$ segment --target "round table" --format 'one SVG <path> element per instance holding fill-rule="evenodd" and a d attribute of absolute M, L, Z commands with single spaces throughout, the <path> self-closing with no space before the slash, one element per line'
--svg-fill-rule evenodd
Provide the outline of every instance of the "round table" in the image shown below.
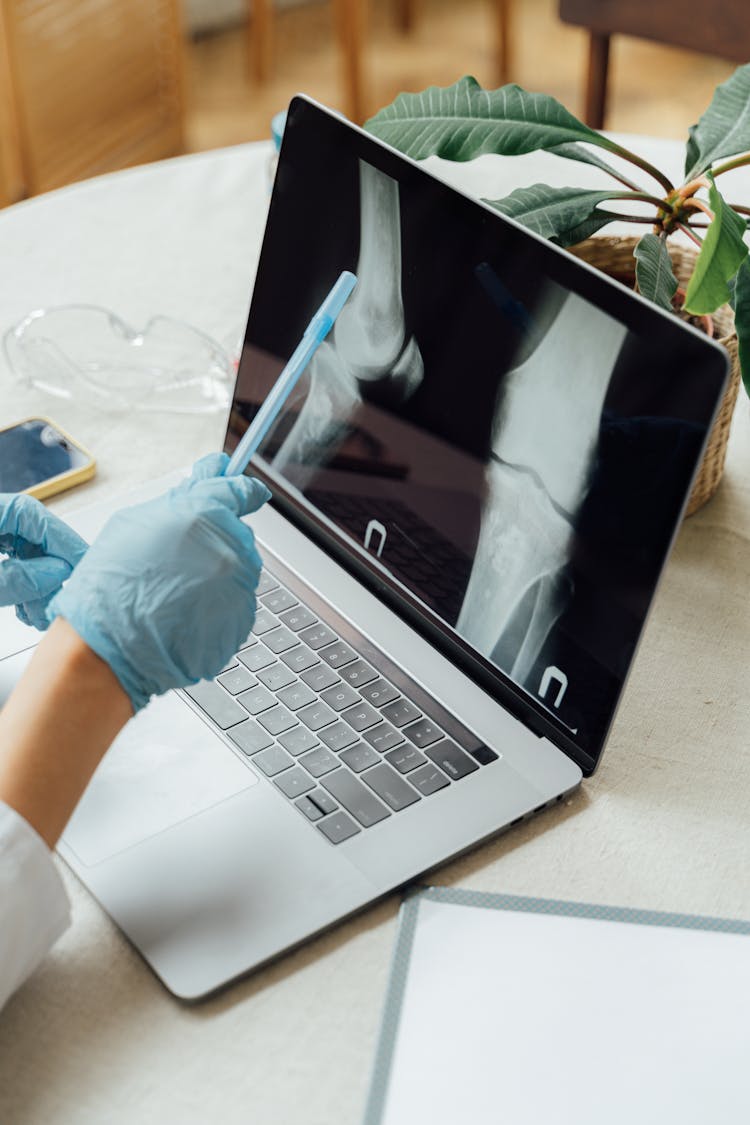
<path fill-rule="evenodd" d="M 222 1125 L 357 1122 L 363 1109 L 391 956 L 399 898 L 395 895 L 215 997 L 190 1008 L 170 997 L 93 900 L 63 866 L 73 906 L 73 925 L 41 967 L 0 1013 L 0 1119 L 4 1125 L 136 1125 L 220 1121 Z M 711 503 L 685 523 L 678 537 L 600 770 L 572 799 L 438 871 L 430 880 L 476 889 L 750 919 L 750 757 L 747 746 L 750 712 L 745 671 L 750 640 L 750 409 L 742 391 L 731 437 L 725 480 Z M 158 313 L 181 318 L 233 348 L 242 335 L 268 202 L 267 145 L 257 144 L 169 161 L 80 184 L 0 212 L 0 333 L 35 308 L 80 302 L 105 305 L 136 327 Z M 53 400 L 18 385 L 0 356 L 0 425 L 46 411 L 94 451 L 100 467 L 95 481 L 52 501 L 60 513 L 99 500 L 185 464 L 223 442 L 224 417 L 106 412 L 88 402 Z M 526 182 L 600 184 L 597 170 L 537 154 L 511 161 L 485 157 L 471 166 L 431 166 L 469 192 L 495 198 Z M 669 142 L 631 139 L 644 155 L 679 175 L 682 147 Z M 0 644 L 10 644 L 14 627 L 6 613 L 0 617 Z M 733 198 L 750 194 L 750 176 L 736 179 Z"/>

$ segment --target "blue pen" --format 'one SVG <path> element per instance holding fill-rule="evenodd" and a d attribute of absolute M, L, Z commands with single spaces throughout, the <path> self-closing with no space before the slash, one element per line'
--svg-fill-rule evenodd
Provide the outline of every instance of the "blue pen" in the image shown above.
<path fill-rule="evenodd" d="M 276 419 L 294 387 L 307 366 L 316 350 L 326 337 L 356 284 L 357 278 L 353 273 L 344 270 L 307 327 L 300 342 L 255 416 L 234 452 L 226 469 L 225 476 L 242 474 Z"/>

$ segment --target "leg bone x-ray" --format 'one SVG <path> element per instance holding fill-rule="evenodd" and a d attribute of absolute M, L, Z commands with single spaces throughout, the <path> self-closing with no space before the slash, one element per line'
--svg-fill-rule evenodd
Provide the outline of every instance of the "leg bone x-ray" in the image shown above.
<path fill-rule="evenodd" d="M 358 285 L 338 318 L 331 343 L 323 344 L 311 364 L 306 398 L 296 422 L 274 458 L 274 467 L 282 473 L 289 463 L 318 464 L 326 448 L 335 443 L 355 405 L 361 401 L 360 385 L 386 382 L 390 400 L 402 401 L 410 396 L 422 380 L 424 371 L 420 351 L 413 335 L 407 339 L 401 289 L 401 223 L 397 181 L 360 160 L 360 247 L 356 271 Z"/>
<path fill-rule="evenodd" d="M 521 684 L 529 674 L 550 631 L 565 607 L 567 591 L 559 573 L 569 559 L 573 522 L 587 490 L 604 399 L 614 364 L 625 336 L 626 329 L 573 294 L 567 294 L 550 327 L 530 356 L 506 377 L 496 412 L 492 440 L 493 456 L 486 473 L 486 491 L 478 548 L 456 629 Z M 519 610 L 525 627 L 519 629 Z"/>

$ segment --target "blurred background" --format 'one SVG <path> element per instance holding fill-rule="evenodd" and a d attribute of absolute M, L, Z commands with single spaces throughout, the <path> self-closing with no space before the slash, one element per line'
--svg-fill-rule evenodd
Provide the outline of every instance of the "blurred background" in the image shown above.
<path fill-rule="evenodd" d="M 180 154 L 270 137 L 270 118 L 300 90 L 362 122 L 401 91 L 449 84 L 468 72 L 489 88 L 510 81 L 557 96 L 574 114 L 613 130 L 681 138 L 706 107 L 717 84 L 750 56 L 747 0 L 708 4 L 682 0 L 677 20 L 674 7 L 643 0 L 287 0 L 0 0 L 0 201 L 2 205 L 105 171 Z"/>

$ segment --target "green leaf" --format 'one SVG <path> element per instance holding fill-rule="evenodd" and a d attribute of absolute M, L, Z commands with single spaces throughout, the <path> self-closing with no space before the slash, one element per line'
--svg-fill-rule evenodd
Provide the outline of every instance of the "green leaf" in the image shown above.
<path fill-rule="evenodd" d="M 365 124 L 365 128 L 385 142 L 416 159 L 434 155 L 456 161 L 466 161 L 487 153 L 516 155 L 542 149 L 553 149 L 568 142 L 583 141 L 608 148 L 613 144 L 582 123 L 553 98 L 546 95 L 529 93 L 516 85 L 508 85 L 494 91 L 484 91 L 473 77 L 464 77 L 450 88 L 431 87 L 418 94 L 401 94 Z"/>
<path fill-rule="evenodd" d="M 750 259 L 745 258 L 736 276 L 735 299 L 735 326 L 738 338 L 740 366 L 745 389 L 750 396 Z"/>
<path fill-rule="evenodd" d="M 743 240 L 746 227 L 744 220 L 725 202 L 711 178 L 709 193 L 709 201 L 714 217 L 708 228 L 687 289 L 684 306 L 689 313 L 699 315 L 713 312 L 731 298 L 729 283 L 748 254 L 748 249 Z"/>
<path fill-rule="evenodd" d="M 717 159 L 736 155 L 750 149 L 750 63 L 738 68 L 726 82 L 718 86 L 708 108 L 696 125 L 690 127 L 686 155 L 685 176 L 687 182 L 706 172 Z"/>
<path fill-rule="evenodd" d="M 590 190 L 570 187 L 553 188 L 543 184 L 536 184 L 529 187 L 516 189 L 509 195 L 501 199 L 484 201 L 503 214 L 513 218 L 543 237 L 557 242 L 563 246 L 569 246 L 589 234 L 579 235 L 577 230 L 583 224 L 594 224 L 588 233 L 592 233 L 613 220 L 610 214 L 597 215 L 596 208 L 600 202 L 622 197 L 623 191 Z"/>
<path fill-rule="evenodd" d="M 671 259 L 665 241 L 654 233 L 647 233 L 639 240 L 634 252 L 636 263 L 636 279 L 639 291 L 642 295 L 668 311 L 672 312 L 672 299 L 678 287 L 678 283 L 672 269 Z"/>

